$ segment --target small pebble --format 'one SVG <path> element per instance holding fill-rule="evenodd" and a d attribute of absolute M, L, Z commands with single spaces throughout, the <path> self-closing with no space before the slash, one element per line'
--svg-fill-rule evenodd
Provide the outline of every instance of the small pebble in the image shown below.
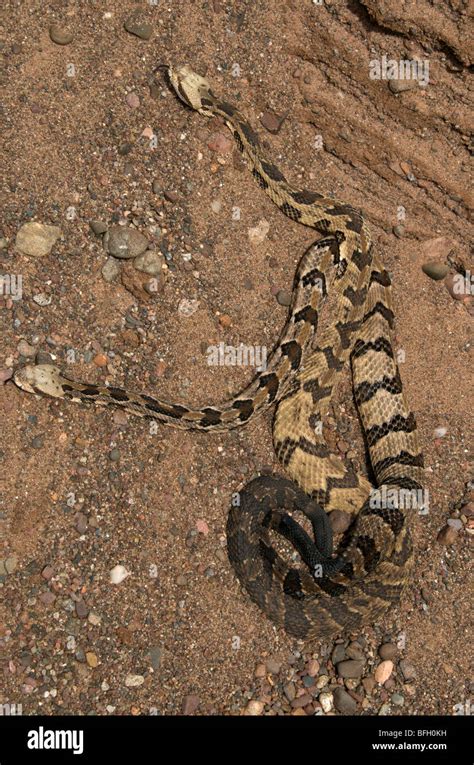
<path fill-rule="evenodd" d="M 11 368 L 0 368 L 0 384 L 2 384 L 6 382 L 13 377 L 13 369 Z"/>
<path fill-rule="evenodd" d="M 401 224 L 396 224 L 392 229 L 392 230 L 394 234 L 397 238 L 401 238 L 404 236 L 405 232 L 405 227 Z"/>
<path fill-rule="evenodd" d="M 134 15 L 125 21 L 124 26 L 125 30 L 131 34 L 140 38 L 144 40 L 149 40 L 152 34 L 153 29 L 151 25 L 141 21 Z"/>
<path fill-rule="evenodd" d="M 233 143 L 230 138 L 222 133 L 213 133 L 210 138 L 207 144 L 208 148 L 212 151 L 220 155 L 224 155 L 230 153 L 233 148 Z"/>
<path fill-rule="evenodd" d="M 393 660 L 397 654 L 398 650 L 396 645 L 391 643 L 385 643 L 380 646 L 378 650 L 379 655 L 382 660 Z"/>
<path fill-rule="evenodd" d="M 58 24 L 52 24 L 49 29 L 49 33 L 51 40 L 57 44 L 62 45 L 66 45 L 71 43 L 73 39 L 73 35 L 70 31 Z"/>
<path fill-rule="evenodd" d="M 41 575 L 44 579 L 48 581 L 52 578 L 54 574 L 54 570 L 50 565 L 46 565 L 41 571 Z"/>
<path fill-rule="evenodd" d="M 160 669 L 162 665 L 164 650 L 162 645 L 150 646 L 149 653 L 150 663 L 154 670 Z"/>
<path fill-rule="evenodd" d="M 357 711 L 357 704 L 355 700 L 341 687 L 337 687 L 334 691 L 333 695 L 334 701 L 334 705 L 337 710 L 343 714 L 347 714 L 352 715 Z"/>
<path fill-rule="evenodd" d="M 138 687 L 142 685 L 145 681 L 144 675 L 135 674 L 131 673 L 126 675 L 125 682 L 125 686 L 130 688 L 133 687 Z"/>
<path fill-rule="evenodd" d="M 105 282 L 109 283 L 113 282 L 120 272 L 120 265 L 114 257 L 109 257 L 103 266 L 101 270 L 102 277 L 103 277 Z"/>
<path fill-rule="evenodd" d="M 410 682 L 416 678 L 416 672 L 415 668 L 411 662 L 405 659 L 404 659 L 399 662 L 399 667 L 406 682 Z"/>
<path fill-rule="evenodd" d="M 194 314 L 197 310 L 199 306 L 199 301 L 194 299 L 188 299 L 184 298 L 179 301 L 178 307 L 178 313 L 185 317 L 189 317 Z"/>
<path fill-rule="evenodd" d="M 48 294 L 43 292 L 44 293 L 39 293 L 33 296 L 33 298 L 34 302 L 42 307 L 50 305 L 52 301 L 52 297 Z"/>
<path fill-rule="evenodd" d="M 4 562 L 4 567 L 6 571 L 8 574 L 12 574 L 16 569 L 17 568 L 18 560 L 17 556 L 13 555 L 8 557 L 7 557 Z"/>
<path fill-rule="evenodd" d="M 262 714 L 264 709 L 264 703 L 260 701 L 256 700 L 251 700 L 247 705 L 244 712 L 245 716 L 258 716 Z"/>
<path fill-rule="evenodd" d="M 324 712 L 326 713 L 330 712 L 333 708 L 334 704 L 334 698 L 333 693 L 329 692 L 324 692 L 318 695 L 318 700 L 321 705 Z"/>
<path fill-rule="evenodd" d="M 89 651 L 85 653 L 86 659 L 87 664 L 92 668 L 94 668 L 98 666 L 98 659 L 95 653 Z"/>
<path fill-rule="evenodd" d="M 378 666 L 375 671 L 374 675 L 376 682 L 382 685 L 389 679 L 393 671 L 394 665 L 391 660 L 383 660 Z"/>
<path fill-rule="evenodd" d="M 279 115 L 272 111 L 266 110 L 259 119 L 263 127 L 271 133 L 276 135 L 280 130 L 282 125 L 287 115 Z"/>
<path fill-rule="evenodd" d="M 200 704 L 200 699 L 197 695 L 193 694 L 189 694 L 184 698 L 182 707 L 182 711 L 183 715 L 190 715 L 194 714 L 197 710 Z"/>
<path fill-rule="evenodd" d="M 87 605 L 84 600 L 83 601 L 82 599 L 75 602 L 75 611 L 78 618 L 83 619 L 87 618 L 87 617 L 89 613 L 89 609 Z"/>
<path fill-rule="evenodd" d="M 292 293 L 288 290 L 282 289 L 277 292 L 276 296 L 277 302 L 281 305 L 286 307 L 290 306 L 292 299 Z"/>
<path fill-rule="evenodd" d="M 437 261 L 430 261 L 422 265 L 422 269 L 424 273 L 432 279 L 438 281 L 444 279 L 447 274 L 449 270 L 449 266 L 443 262 Z"/>
<path fill-rule="evenodd" d="M 248 236 L 251 243 L 255 245 L 261 244 L 264 240 L 269 232 L 270 226 L 269 222 L 262 218 L 255 227 L 248 229 Z"/>
<path fill-rule="evenodd" d="M 388 82 L 388 87 L 390 91 L 394 94 L 396 94 L 411 90 L 417 87 L 418 83 L 416 79 L 390 79 Z"/>
<path fill-rule="evenodd" d="M 36 354 L 36 348 L 28 343 L 24 340 L 21 340 L 17 345 L 17 350 L 19 354 L 27 358 L 33 358 Z"/>
<path fill-rule="evenodd" d="M 345 678 L 358 678 L 362 675 L 364 663 L 364 661 L 350 660 L 339 662 L 337 665 L 337 671 L 339 676 Z"/>
<path fill-rule="evenodd" d="M 127 105 L 131 108 L 138 108 L 140 104 L 140 102 L 139 98 L 137 94 L 132 92 L 132 93 L 127 94 L 126 99 L 125 98 Z"/>
<path fill-rule="evenodd" d="M 148 248 L 149 242 L 145 236 L 135 229 L 122 226 L 111 226 L 104 235 L 103 242 L 105 248 L 109 254 L 117 258 L 124 259 L 128 259 L 135 258 L 143 253 Z"/>
<path fill-rule="evenodd" d="M 110 582 L 114 584 L 120 584 L 123 580 L 131 574 L 123 565 L 116 565 L 110 572 Z"/>
<path fill-rule="evenodd" d="M 102 235 L 106 232 L 108 227 L 106 223 L 102 221 L 98 220 L 94 220 L 89 222 L 89 225 L 93 232 L 98 236 Z"/>
<path fill-rule="evenodd" d="M 437 536 L 437 541 L 441 544 L 447 546 L 453 545 L 456 541 L 458 537 L 458 530 L 450 525 L 445 525 L 439 532 Z"/>
<path fill-rule="evenodd" d="M 152 276 L 160 275 L 163 269 L 164 259 L 162 255 L 153 250 L 148 250 L 134 259 L 133 264 L 136 269 Z"/>
<path fill-rule="evenodd" d="M 106 367 L 108 363 L 108 359 L 106 355 L 104 354 L 96 354 L 98 355 L 94 356 L 93 361 L 94 365 L 98 367 Z"/>

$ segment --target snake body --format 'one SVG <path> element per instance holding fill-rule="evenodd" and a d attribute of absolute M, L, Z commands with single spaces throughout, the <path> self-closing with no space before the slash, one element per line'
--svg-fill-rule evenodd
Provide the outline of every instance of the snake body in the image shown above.
<path fill-rule="evenodd" d="M 227 527 L 229 561 L 251 597 L 268 616 L 294 636 L 305 639 L 326 637 L 377 619 L 389 607 L 397 603 L 410 575 L 413 557 L 409 526 L 414 507 L 400 499 L 420 490 L 423 461 L 417 443 L 415 419 L 406 404 L 390 338 L 393 320 L 389 277 L 373 250 L 370 234 L 361 212 L 349 205 L 316 192 L 294 188 L 278 168 L 264 157 L 257 136 L 237 108 L 214 95 L 208 81 L 186 67 L 168 70 L 171 83 L 182 102 L 203 115 L 221 117 L 232 132 L 238 146 L 259 185 L 286 216 L 324 234 L 304 255 L 297 269 L 289 318 L 279 341 L 268 360 L 267 366 L 238 396 L 221 406 L 209 405 L 195 409 L 136 392 L 70 380 L 52 365 L 25 366 L 17 371 L 13 380 L 24 390 L 85 403 L 121 407 L 134 414 L 186 429 L 218 431 L 240 426 L 276 404 L 273 432 L 275 452 L 291 480 L 266 476 L 254 479 L 239 493 L 239 503 L 230 510 Z M 390 489 L 391 502 L 374 502 L 374 488 L 367 479 L 351 471 L 329 450 L 320 429 L 342 369 L 351 361 L 354 396 L 364 431 L 376 487 Z M 333 558 L 327 515 L 337 508 L 353 514 L 353 521 Z M 277 531 L 293 543 L 308 569 L 293 567 L 271 546 L 271 531 Z M 329 293 L 336 301 L 334 323 L 317 333 L 321 308 Z M 314 526 L 315 543 L 285 510 L 304 512 Z"/>

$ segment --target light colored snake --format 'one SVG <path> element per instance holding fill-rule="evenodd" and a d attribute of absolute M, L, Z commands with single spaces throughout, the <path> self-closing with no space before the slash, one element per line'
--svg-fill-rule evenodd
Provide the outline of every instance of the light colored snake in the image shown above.
<path fill-rule="evenodd" d="M 365 477 L 353 474 L 327 447 L 319 426 L 326 414 L 342 368 L 351 360 L 354 396 L 363 427 L 376 486 L 389 488 L 391 498 L 420 489 L 423 462 L 417 442 L 415 421 L 406 404 L 390 338 L 393 316 L 390 299 L 390 279 L 373 252 L 370 235 L 360 211 L 325 195 L 292 187 L 277 167 L 264 158 L 257 137 L 237 108 L 213 95 L 209 82 L 186 67 L 168 70 L 171 83 L 181 100 L 200 114 L 223 118 L 259 185 L 287 216 L 324 234 L 303 257 L 297 271 L 289 319 L 266 367 L 239 396 L 221 406 L 210 405 L 195 409 L 132 391 L 69 380 L 53 365 L 24 366 L 15 373 L 14 382 L 24 390 L 84 403 L 119 406 L 132 413 L 185 429 L 220 431 L 242 425 L 272 405 L 277 405 L 273 429 L 275 452 L 291 479 L 260 477 L 242 489 L 240 505 L 232 508 L 227 525 L 229 559 L 253 600 L 273 619 L 293 635 L 305 639 L 326 637 L 377 619 L 388 607 L 397 603 L 410 575 L 413 557 L 409 525 L 414 510 L 401 501 L 373 503 L 374 489 Z M 329 513 L 336 508 L 353 514 L 354 521 L 339 546 L 336 559 L 331 556 L 330 530 L 322 509 Z M 277 530 L 293 543 L 310 570 L 290 566 L 271 546 L 270 530 Z M 321 306 L 330 290 L 336 299 L 335 321 L 323 333 L 316 334 Z M 306 512 L 317 535 L 316 544 L 283 509 Z"/>

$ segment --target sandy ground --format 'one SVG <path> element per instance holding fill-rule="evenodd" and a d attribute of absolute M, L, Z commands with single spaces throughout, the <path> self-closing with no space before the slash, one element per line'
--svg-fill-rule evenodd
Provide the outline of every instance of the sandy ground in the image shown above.
<path fill-rule="evenodd" d="M 469 283 L 469 124 L 467 4 L 452 1 L 435 10 L 429 2 L 405 3 L 402 16 L 397 2 L 206 2 L 187 0 L 164 2 L 6 2 L 1 32 L 5 69 L 0 273 L 22 277 L 22 300 L 0 295 L 0 372 L 4 381 L 22 362 L 52 359 L 76 378 L 134 388 L 192 404 L 223 401 L 253 377 L 249 367 L 207 366 L 206 348 L 217 343 L 273 346 L 288 313 L 276 294 L 290 289 L 295 267 L 315 234 L 284 218 L 256 186 L 220 125 L 183 108 L 155 68 L 158 64 L 189 62 L 256 125 L 270 156 L 296 185 L 330 192 L 365 211 L 378 250 L 393 278 L 397 346 L 406 393 L 416 416 L 425 457 L 430 513 L 413 518 L 417 574 L 402 603 L 379 624 L 330 644 L 300 645 L 273 626 L 241 590 L 225 553 L 225 523 L 232 493 L 264 467 L 279 470 L 271 445 L 271 412 L 241 430 L 217 436 L 179 432 L 115 413 L 27 396 L 8 381 L 1 387 L 1 585 L 4 598 L 1 702 L 21 705 L 24 714 L 242 714 L 450 714 L 467 712 L 471 698 L 468 572 L 473 493 L 469 483 L 470 414 L 472 410 L 472 298 L 452 292 L 452 276 L 461 271 Z M 124 272 L 106 280 L 101 272 L 108 256 L 89 222 L 134 225 L 168 266 L 157 293 L 144 295 L 133 265 L 111 264 Z M 340 388 L 328 426 L 335 446 L 366 467 L 348 377 Z M 18 229 L 30 220 L 60 227 L 61 235 L 48 256 L 25 256 L 15 244 Z M 370 61 L 429 61 L 429 83 L 370 79 Z M 132 34 L 123 27 L 133 12 L 152 29 L 148 40 Z M 431 259 L 451 267 L 446 280 L 434 281 L 420 267 Z M 286 116 L 278 133 L 267 130 L 268 111 Z M 264 220 L 269 231 L 260 243 L 252 243 L 248 233 Z M 119 584 L 110 584 L 110 570 L 123 565 L 130 574 Z M 183 300 L 199 302 L 192 316 L 182 315 Z M 347 676 L 340 662 L 357 661 Z"/>

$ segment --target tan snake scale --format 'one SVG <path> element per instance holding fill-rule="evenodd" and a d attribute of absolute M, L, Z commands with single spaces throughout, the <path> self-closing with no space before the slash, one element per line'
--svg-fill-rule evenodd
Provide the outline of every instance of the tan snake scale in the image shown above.
<path fill-rule="evenodd" d="M 263 156 L 257 136 L 236 108 L 214 96 L 208 82 L 187 67 L 168 70 L 171 83 L 181 100 L 203 115 L 221 117 L 232 132 L 238 146 L 259 185 L 287 216 L 325 235 L 303 257 L 297 271 L 289 319 L 265 369 L 236 398 L 220 406 L 210 405 L 195 409 L 132 391 L 69 380 L 53 365 L 26 366 L 15 372 L 15 383 L 24 390 L 85 403 L 119 406 L 132 413 L 181 428 L 218 431 L 240 426 L 276 404 L 273 432 L 275 451 L 290 480 L 276 477 L 257 477 L 240 492 L 240 504 L 231 509 L 227 525 L 229 557 L 242 584 L 267 615 L 294 636 L 305 639 L 326 637 L 377 619 L 389 606 L 397 603 L 410 575 L 413 558 L 409 525 L 414 510 L 398 500 L 385 507 L 372 503 L 373 487 L 366 478 L 354 474 L 328 448 L 318 426 L 324 419 L 342 368 L 351 362 L 354 396 L 363 427 L 376 486 L 391 488 L 391 496 L 420 489 L 423 462 L 417 443 L 415 420 L 406 404 L 390 338 L 393 319 L 389 277 L 373 250 L 370 235 L 361 213 L 349 205 L 315 192 L 291 187 L 279 169 Z M 326 514 L 337 508 L 353 514 L 353 521 L 333 558 Z M 309 568 L 293 567 L 270 545 L 272 528 L 294 543 Z M 284 510 L 305 512 L 322 538 L 314 544 Z M 317 334 L 321 308 L 329 292 L 336 300 L 335 318 L 330 326 Z M 319 560 L 323 563 L 316 577 L 312 565 Z"/>

